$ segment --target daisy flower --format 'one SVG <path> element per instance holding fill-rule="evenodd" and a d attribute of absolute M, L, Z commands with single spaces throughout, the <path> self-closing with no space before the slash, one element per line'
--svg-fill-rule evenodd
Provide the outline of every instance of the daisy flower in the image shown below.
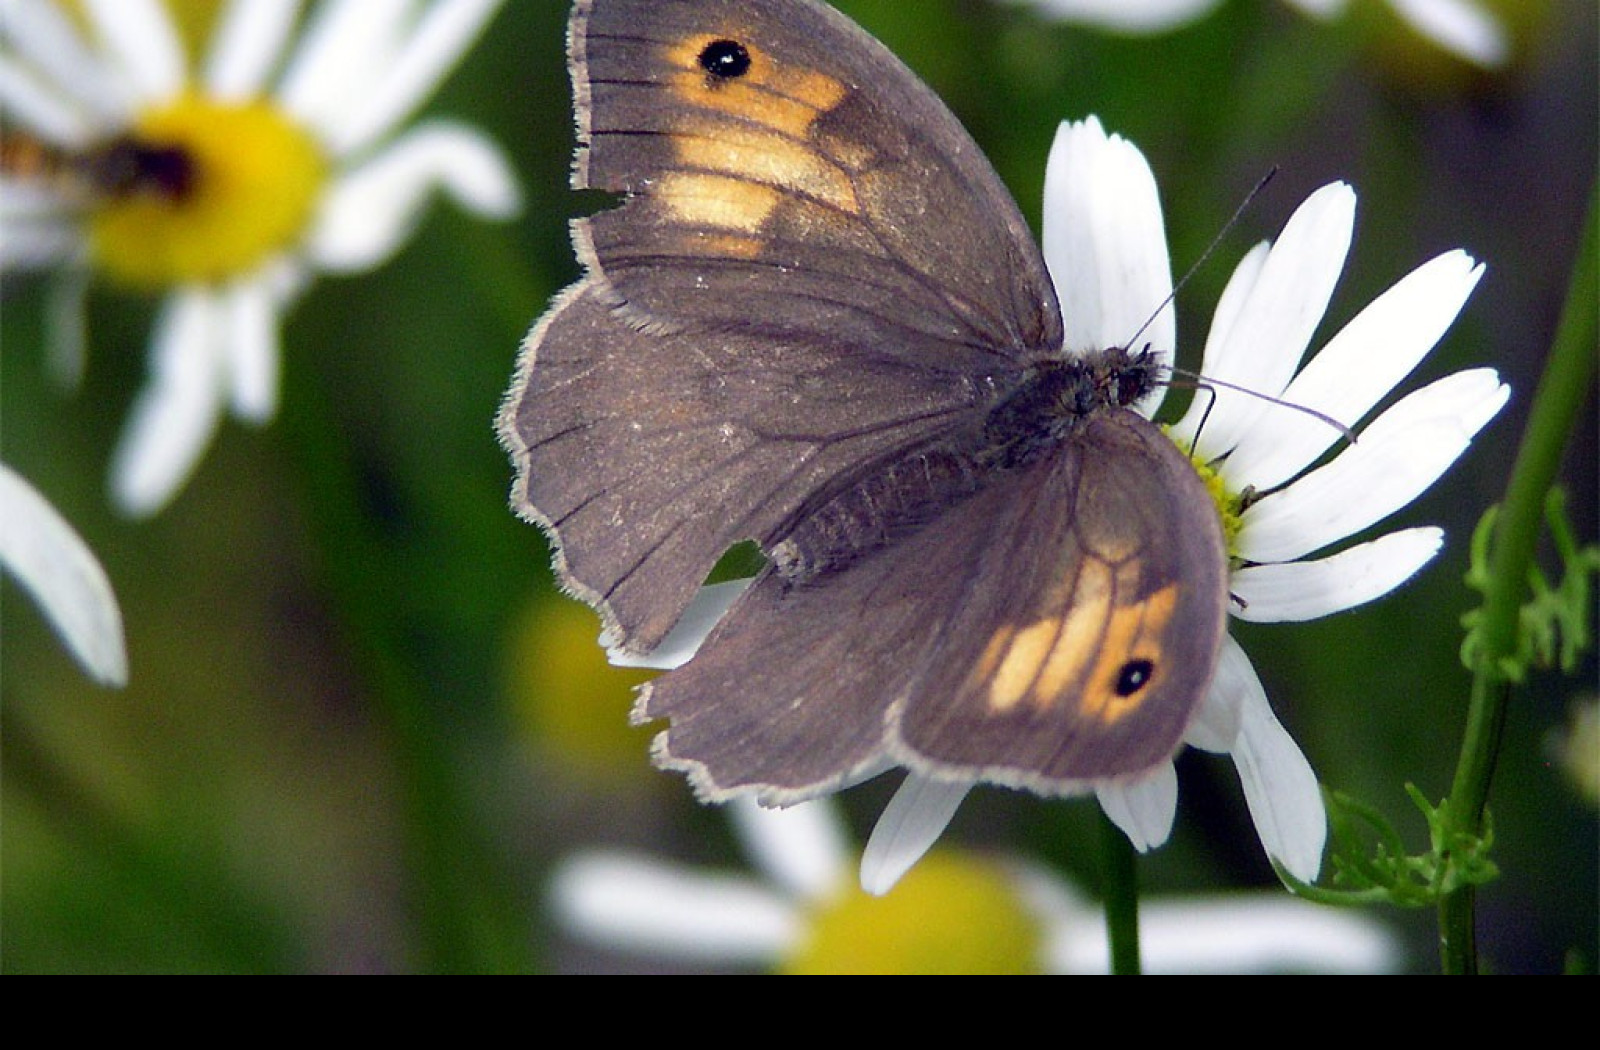
<path fill-rule="evenodd" d="M 1475 0 L 1389 0 L 1389 6 L 1397 17 L 1419 35 L 1460 58 L 1483 67 L 1495 67 L 1505 63 L 1509 47 L 1501 24 Z M 1097 26 L 1122 33 L 1151 33 L 1167 31 L 1198 20 L 1219 6 L 1220 0 L 1021 0 L 1053 18 Z M 1347 0 L 1285 0 L 1307 16 L 1330 21 L 1341 16 L 1349 5 Z"/>
<path fill-rule="evenodd" d="M 783 810 L 767 810 L 744 798 L 728 805 L 737 836 L 759 876 L 670 864 L 636 852 L 590 851 L 564 860 L 555 869 L 548 897 L 557 924 L 576 941 L 610 951 L 682 965 L 760 968 L 785 972 L 1107 973 L 1110 951 L 1102 912 L 1072 887 L 1038 866 L 951 851 L 936 851 L 887 897 L 869 897 L 851 885 L 851 847 L 832 799 L 820 799 Z M 1369 917 L 1272 894 L 1251 893 L 1197 898 L 1158 898 L 1141 904 L 1143 965 L 1149 973 L 1301 971 L 1365 973 L 1395 971 L 1402 959 L 1392 935 Z"/>
<path fill-rule="evenodd" d="M 1407 528 L 1321 556 L 1325 551 L 1404 507 L 1434 483 L 1505 403 L 1510 391 L 1490 368 L 1453 373 L 1398 400 L 1359 429 L 1357 440 L 1325 458 L 1342 434 L 1327 419 L 1354 426 L 1418 365 L 1453 321 L 1483 272 L 1463 251 L 1446 252 L 1413 271 L 1367 307 L 1300 367 L 1344 264 L 1353 230 L 1355 194 L 1337 182 L 1316 192 L 1291 216 L 1278 240 L 1247 252 L 1222 294 L 1206 344 L 1201 374 L 1216 383 L 1170 431 L 1218 492 L 1230 540 L 1232 613 L 1241 619 L 1260 622 L 1308 620 L 1359 606 L 1397 588 L 1434 556 L 1444 539 L 1439 528 Z M 1164 363 L 1171 363 L 1177 335 L 1171 310 L 1153 311 L 1171 299 L 1172 283 L 1157 185 L 1141 152 L 1091 119 L 1062 126 L 1049 156 L 1042 248 L 1059 296 L 1069 350 L 1125 345 L 1132 334 Z M 1228 636 L 1212 684 L 1183 739 L 1189 745 L 1232 756 L 1255 826 L 1267 854 L 1302 882 L 1312 882 L 1320 870 L 1327 823 L 1320 788 L 1309 763 L 1274 715 L 1246 653 Z M 862 855 L 861 882 L 869 892 L 885 893 L 938 838 L 973 784 L 910 774 L 882 814 Z M 1179 784 L 1170 760 L 1143 777 L 1083 784 L 1141 852 L 1166 842 L 1175 816 Z M 738 588 L 710 587 L 658 650 L 631 663 L 668 669 L 686 661 Z M 1159 406 L 1161 388 L 1139 408 L 1152 416 Z"/>
<path fill-rule="evenodd" d="M 108 686 L 125 686 L 128 672 L 121 615 L 109 580 L 89 547 L 59 512 L 32 485 L 4 463 L 0 465 L 0 563 L 32 596 L 69 651 L 93 680 Z"/>
<path fill-rule="evenodd" d="M 177 492 L 203 454 L 223 412 L 259 424 L 274 416 L 278 393 L 280 320 L 286 309 L 317 273 L 354 273 L 374 268 L 400 249 L 432 191 L 441 189 L 474 214 L 503 219 L 519 209 L 519 192 L 505 158 L 479 131 L 440 120 L 399 130 L 473 43 L 501 0 L 327 0 L 301 17 L 299 0 L 234 0 L 218 6 L 210 46 L 191 67 L 168 9 L 158 0 L 89 0 L 72 8 L 43 0 L 0 0 L 0 110 L 8 121 L 9 157 L 26 156 L 18 138 L 48 160 L 53 177 L 38 178 L 8 170 L 0 181 L 0 272 L 50 267 L 64 271 L 54 291 L 56 327 L 51 356 L 69 377 L 81 371 L 82 300 L 92 273 L 122 287 L 163 296 L 150 342 L 150 375 L 112 459 L 111 486 L 115 502 L 130 515 L 154 514 Z"/>

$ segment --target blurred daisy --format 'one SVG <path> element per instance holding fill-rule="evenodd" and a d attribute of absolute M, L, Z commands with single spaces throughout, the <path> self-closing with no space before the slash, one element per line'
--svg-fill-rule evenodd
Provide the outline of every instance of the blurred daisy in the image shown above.
<path fill-rule="evenodd" d="M 1505 403 L 1510 391 L 1489 368 L 1454 373 L 1402 398 L 1361 428 L 1358 440 L 1317 466 L 1341 435 L 1326 418 L 1355 424 L 1418 365 L 1456 317 L 1483 270 L 1462 251 L 1447 252 L 1413 271 L 1355 317 L 1303 368 L 1299 367 L 1343 267 L 1352 235 L 1355 195 L 1347 185 L 1334 183 L 1313 194 L 1292 216 L 1275 245 L 1261 244 L 1246 255 L 1224 291 L 1213 320 L 1201 372 L 1216 384 L 1170 431 L 1218 493 L 1234 564 L 1230 582 L 1233 615 L 1257 622 L 1308 620 L 1361 605 L 1394 590 L 1432 558 L 1443 541 L 1439 528 L 1404 529 L 1320 558 L 1310 558 L 1401 509 L 1434 483 Z M 1169 364 L 1177 338 L 1171 310 L 1151 311 L 1172 296 L 1170 269 L 1157 186 L 1142 153 L 1092 119 L 1062 126 L 1047 165 L 1043 250 L 1060 298 L 1068 349 L 1126 345 L 1130 335 Z M 1275 717 L 1248 657 L 1231 637 L 1224 641 L 1214 682 L 1183 739 L 1190 745 L 1232 756 L 1255 826 L 1267 853 L 1295 877 L 1310 883 L 1320 870 L 1327 821 L 1317 780 L 1305 757 Z M 860 880 L 869 892 L 887 892 L 937 839 L 972 786 L 968 781 L 939 781 L 911 774 L 891 800 L 863 852 Z M 1178 784 L 1170 761 L 1140 778 L 1082 783 L 1141 852 L 1166 842 L 1175 817 Z M 679 627 L 655 653 L 628 662 L 670 669 L 686 660 L 737 592 L 724 585 L 706 589 Z M 1160 391 L 1140 408 L 1154 415 Z M 1229 383 L 1285 404 L 1230 390 Z"/>
<path fill-rule="evenodd" d="M 32 596 L 69 651 L 91 678 L 104 685 L 125 686 L 128 673 L 122 619 L 112 588 L 102 567 L 81 537 L 61 515 L 29 482 L 0 462 L 0 563 Z"/>
<path fill-rule="evenodd" d="M 1593 696 L 1573 700 L 1569 705 L 1566 724 L 1550 733 L 1546 742 L 1546 749 L 1581 797 L 1591 806 L 1600 805 L 1600 702 Z"/>
<path fill-rule="evenodd" d="M 1504 64 L 1509 51 L 1505 33 L 1496 18 L 1472 0 L 1389 0 L 1389 6 L 1405 25 L 1435 45 L 1467 61 L 1487 68 Z M 1219 6 L 1221 0 L 1014 0 L 1034 7 L 1050 17 L 1125 33 L 1153 33 L 1167 31 L 1198 20 Z M 1285 0 L 1291 6 L 1312 17 L 1330 21 L 1341 16 L 1349 5 L 1346 0 Z"/>
<path fill-rule="evenodd" d="M 480 132 L 454 122 L 431 122 L 397 133 L 473 43 L 501 0 L 326 0 L 300 21 L 300 0 L 234 0 L 218 5 L 210 47 L 191 69 L 168 9 L 158 0 L 88 0 L 71 8 L 42 0 L 0 0 L 0 106 L 9 126 L 8 166 L 0 183 L 0 271 L 59 267 L 52 358 L 69 378 L 82 370 L 82 300 L 92 273 L 127 288 L 164 296 L 151 340 L 150 375 L 112 460 L 111 485 L 116 504 L 132 515 L 154 514 L 181 486 L 205 450 L 224 410 L 255 424 L 271 419 L 277 406 L 280 316 L 315 274 L 367 271 L 387 260 L 409 236 L 432 190 L 441 189 L 474 214 L 504 219 L 519 208 L 519 191 L 504 157 Z"/>
<path fill-rule="evenodd" d="M 822 799 L 782 810 L 763 810 L 747 799 L 728 805 L 741 842 L 761 877 L 674 865 L 632 852 L 598 851 L 577 855 L 558 864 L 550 889 L 551 913 L 569 936 L 588 945 L 666 964 L 757 968 L 796 973 L 1106 973 L 1110 956 L 1103 913 L 1069 886 L 1036 866 L 999 861 L 953 851 L 935 851 L 888 896 L 870 897 L 851 885 L 851 850 L 832 800 Z M 1300 971 L 1368 973 L 1393 971 L 1401 962 L 1397 946 L 1386 930 L 1364 915 L 1317 906 L 1273 893 L 1151 900 L 1141 904 L 1143 969 L 1152 973 Z"/>

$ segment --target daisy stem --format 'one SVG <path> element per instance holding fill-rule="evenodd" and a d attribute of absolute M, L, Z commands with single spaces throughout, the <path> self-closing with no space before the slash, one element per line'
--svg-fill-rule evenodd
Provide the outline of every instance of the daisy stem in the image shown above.
<path fill-rule="evenodd" d="M 1546 496 L 1554 481 L 1564 446 L 1585 399 L 1590 395 L 1596 368 L 1597 301 L 1600 295 L 1596 256 L 1600 241 L 1600 189 L 1591 200 L 1567 298 L 1543 375 L 1537 388 L 1494 533 L 1488 585 L 1482 612 L 1480 657 L 1475 668 L 1467 723 L 1447 813 L 1446 857 L 1456 843 L 1480 840 L 1484 832 L 1484 816 L 1512 682 L 1503 663 L 1516 652 L 1521 607 L 1527 596 L 1535 549 L 1543 531 Z M 1475 892 L 1470 884 L 1444 896 L 1439 905 L 1441 965 L 1446 974 L 1468 974 L 1477 972 L 1474 920 Z"/>
<path fill-rule="evenodd" d="M 1137 855 L 1127 835 L 1101 810 L 1099 817 L 1101 832 L 1101 895 L 1104 902 L 1110 951 L 1112 975 L 1139 975 L 1142 969 L 1139 940 L 1138 919 Z"/>

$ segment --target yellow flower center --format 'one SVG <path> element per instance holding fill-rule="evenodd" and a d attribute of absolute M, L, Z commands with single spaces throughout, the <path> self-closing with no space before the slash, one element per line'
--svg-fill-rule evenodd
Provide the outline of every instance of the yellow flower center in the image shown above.
<path fill-rule="evenodd" d="M 816 914 L 805 939 L 779 969 L 788 974 L 1020 974 L 1040 971 L 1041 938 L 1037 920 L 1026 911 L 1012 882 L 998 865 L 957 851 L 937 850 L 922 859 L 888 894 L 876 898 L 854 887 Z"/>
<path fill-rule="evenodd" d="M 516 623 L 508 644 L 507 691 L 513 704 L 512 713 L 535 753 L 560 773 L 614 786 L 655 782 L 647 756 L 655 728 L 631 726 L 629 718 L 635 687 L 655 677 L 656 672 L 612 667 L 596 641 L 600 627 L 593 613 L 577 601 L 553 599 L 534 601 Z"/>
<path fill-rule="evenodd" d="M 189 93 L 143 115 L 125 137 L 98 152 L 97 173 L 108 190 L 103 203 L 90 219 L 90 242 L 96 263 L 114 278 L 137 288 L 155 289 L 186 282 L 215 282 L 245 273 L 298 241 L 310 220 L 326 174 L 326 162 L 314 139 L 268 102 L 222 103 Z"/>
<path fill-rule="evenodd" d="M 1226 548 L 1230 560 L 1237 558 L 1237 537 L 1240 530 L 1240 516 L 1246 504 L 1246 494 L 1231 493 L 1216 470 L 1193 456 L 1188 445 L 1183 442 L 1176 442 L 1186 455 L 1210 494 L 1221 522 Z M 1164 425 L 1160 428 L 1171 437 L 1170 428 Z"/>
<path fill-rule="evenodd" d="M 1208 465 L 1191 460 L 1195 469 L 1212 497 L 1221 521 L 1226 546 L 1230 559 L 1237 557 L 1237 538 L 1240 528 L 1240 514 L 1243 503 L 1243 498 L 1230 492 L 1217 471 Z"/>

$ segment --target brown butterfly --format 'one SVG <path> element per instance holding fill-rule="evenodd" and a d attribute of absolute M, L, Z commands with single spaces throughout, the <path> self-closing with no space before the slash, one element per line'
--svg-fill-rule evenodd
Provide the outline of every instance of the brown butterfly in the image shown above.
<path fill-rule="evenodd" d="M 753 539 L 770 562 L 687 663 L 642 689 L 636 718 L 669 720 L 655 746 L 660 764 L 685 771 L 708 800 L 752 792 L 768 803 L 799 801 L 894 764 L 938 780 L 994 782 L 1059 795 L 1092 780 L 1143 773 L 1170 758 L 1213 676 L 1226 622 L 1227 558 L 1216 509 L 1187 457 L 1132 406 L 1162 378 L 1154 358 L 1125 348 L 1069 352 L 1054 289 L 1030 232 L 992 168 L 944 105 L 883 47 L 830 8 L 807 0 L 580 0 L 571 17 L 569 47 L 580 139 L 574 185 L 622 194 L 622 204 L 576 223 L 573 240 L 587 274 L 559 297 L 529 335 L 499 426 L 517 469 L 513 505 L 550 535 L 561 584 L 597 609 L 622 648 L 643 653 L 661 643 L 728 548 Z"/>

